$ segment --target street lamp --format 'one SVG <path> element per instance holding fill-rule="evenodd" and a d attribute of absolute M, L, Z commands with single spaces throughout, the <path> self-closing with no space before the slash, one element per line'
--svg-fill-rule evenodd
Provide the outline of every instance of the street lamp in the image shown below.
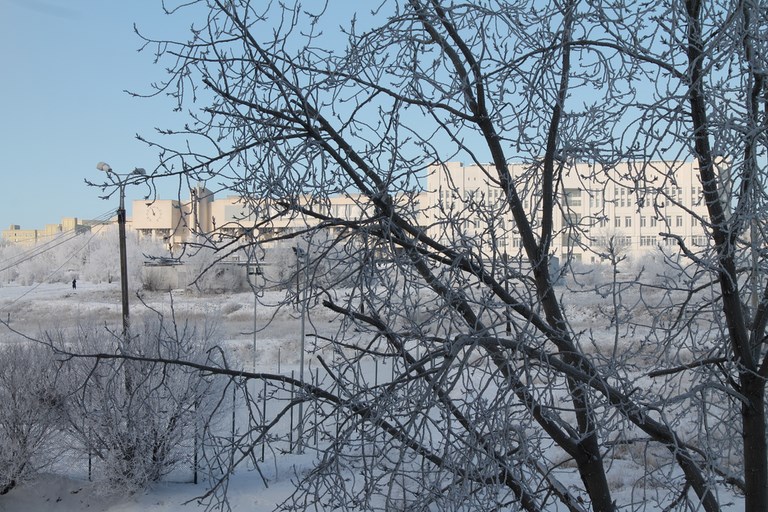
<path fill-rule="evenodd" d="M 307 303 L 307 290 L 309 278 L 308 273 L 308 252 L 297 246 L 292 248 L 297 258 L 297 299 L 299 295 L 300 273 L 302 261 L 304 265 L 305 275 L 304 287 L 301 290 L 301 300 L 302 304 L 301 311 L 300 354 L 299 382 L 304 386 L 305 329 L 305 323 Z M 303 420 L 303 400 L 299 400 L 298 423 L 298 428 L 297 441 L 300 454 L 302 450 Z"/>
<path fill-rule="evenodd" d="M 256 227 L 253 227 L 250 232 L 252 244 L 251 253 L 246 263 L 247 281 L 252 290 L 254 297 L 253 328 L 252 350 L 253 368 L 253 372 L 256 372 L 257 329 L 257 311 L 259 294 L 258 291 L 258 276 L 263 275 L 257 256 L 256 249 L 257 238 Z"/>
<path fill-rule="evenodd" d="M 508 269 L 509 259 L 506 250 L 503 253 L 502 258 L 504 265 L 504 282 L 505 292 L 508 296 L 509 292 L 509 280 Z M 505 331 L 507 336 L 511 335 L 512 332 L 511 325 L 510 313 L 509 304 L 505 302 L 505 309 L 506 327 Z"/>
<path fill-rule="evenodd" d="M 117 186 L 119 190 L 119 206 L 117 213 L 119 232 L 120 265 L 121 277 L 122 305 L 122 321 L 124 342 L 128 343 L 129 324 L 128 281 L 127 270 L 126 241 L 125 222 L 126 224 L 125 199 L 125 185 L 135 182 L 136 176 L 146 176 L 146 171 L 142 168 L 135 168 L 131 173 L 125 174 L 119 174 L 114 172 L 109 164 L 100 161 L 95 168 L 105 173 L 112 184 Z"/>

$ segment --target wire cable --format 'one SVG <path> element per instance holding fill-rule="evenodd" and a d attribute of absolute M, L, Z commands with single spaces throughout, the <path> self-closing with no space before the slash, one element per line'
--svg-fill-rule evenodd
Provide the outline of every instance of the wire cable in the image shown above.
<path fill-rule="evenodd" d="M 23 263 L 31 260 L 69 241 L 74 239 L 82 233 L 75 229 L 53 235 L 50 240 L 40 245 L 36 245 L 32 248 L 10 257 L 4 260 L 0 261 L 0 265 L 6 265 L 0 267 L 0 272 L 10 269 Z M 97 220 L 99 221 L 94 227 L 104 226 L 108 221 L 114 209 L 106 214 L 102 214 Z M 108 215 L 103 221 L 99 218 Z"/>
<path fill-rule="evenodd" d="M 0 312 L 4 312 L 7 307 L 11 306 L 33 291 L 46 282 L 47 282 L 50 277 L 66 265 L 73 257 L 81 252 L 89 245 L 91 241 L 106 224 L 105 222 L 97 225 L 98 229 L 96 231 L 92 231 L 91 236 L 86 240 L 85 244 L 78 249 L 72 252 L 68 258 L 58 267 L 50 272 L 43 280 L 33 286 L 20 296 L 5 304 L 3 308 L 0 309 Z"/>

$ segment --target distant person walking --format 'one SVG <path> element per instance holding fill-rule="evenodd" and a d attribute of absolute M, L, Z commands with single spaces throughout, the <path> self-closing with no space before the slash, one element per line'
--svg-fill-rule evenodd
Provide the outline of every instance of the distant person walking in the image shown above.
<path fill-rule="evenodd" d="M 72 284 L 72 288 L 75 289 L 77 288 L 77 280 L 75 279 L 73 279 Z"/>

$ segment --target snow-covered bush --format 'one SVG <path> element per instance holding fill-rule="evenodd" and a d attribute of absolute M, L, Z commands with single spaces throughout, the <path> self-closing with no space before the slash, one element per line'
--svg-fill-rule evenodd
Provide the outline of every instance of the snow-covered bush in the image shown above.
<path fill-rule="evenodd" d="M 81 258 L 80 278 L 94 283 L 118 281 L 120 277 L 120 268 L 118 231 L 116 226 L 109 226 L 90 240 Z M 138 236 L 133 232 L 129 231 L 126 236 L 126 245 L 129 282 L 139 283 L 142 275 L 144 263 L 148 256 L 155 256 L 164 255 L 162 244 L 158 241 Z"/>
<path fill-rule="evenodd" d="M 66 352 L 81 354 L 121 354 L 142 357 L 143 361 L 116 359 L 99 356 L 69 359 L 66 365 L 70 378 L 80 389 L 70 397 L 68 411 L 69 427 L 82 452 L 92 454 L 98 459 L 96 477 L 107 482 L 111 488 L 131 492 L 148 486 L 183 464 L 191 464 L 196 422 L 206 409 L 206 398 L 211 390 L 211 380 L 191 369 L 163 362 L 169 360 L 203 361 L 213 333 L 154 316 L 147 316 L 133 326 L 129 344 L 122 343 L 120 337 L 98 328 L 81 328 L 74 340 L 62 335 L 56 340 Z"/>
<path fill-rule="evenodd" d="M 59 436 L 64 400 L 63 390 L 56 385 L 56 369 L 52 361 L 50 350 L 41 345 L 12 344 L 0 347 L 0 496 L 56 460 L 58 452 L 54 441 Z"/>
<path fill-rule="evenodd" d="M 141 279 L 142 289 L 149 291 L 167 291 L 172 290 L 178 287 L 177 266 L 145 266 L 141 272 Z"/>
<path fill-rule="evenodd" d="M 207 248 L 202 248 L 182 259 L 184 264 L 183 269 L 179 269 L 179 286 L 183 286 L 198 293 L 215 293 L 236 292 L 248 289 L 245 266 L 234 260 L 230 259 L 222 260 L 223 255 Z"/>

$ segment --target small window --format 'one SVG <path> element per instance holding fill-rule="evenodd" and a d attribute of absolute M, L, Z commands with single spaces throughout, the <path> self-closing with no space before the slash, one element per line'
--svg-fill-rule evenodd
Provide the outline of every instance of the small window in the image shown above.
<path fill-rule="evenodd" d="M 632 223 L 632 217 L 628 216 L 626 216 L 625 219 L 625 227 L 631 227 Z"/>
<path fill-rule="evenodd" d="M 565 188 L 565 194 L 566 206 L 573 208 L 582 206 L 581 195 L 581 190 L 572 188 Z"/>
<path fill-rule="evenodd" d="M 681 216 L 676 216 L 676 227 L 682 227 L 683 225 L 683 217 Z"/>

